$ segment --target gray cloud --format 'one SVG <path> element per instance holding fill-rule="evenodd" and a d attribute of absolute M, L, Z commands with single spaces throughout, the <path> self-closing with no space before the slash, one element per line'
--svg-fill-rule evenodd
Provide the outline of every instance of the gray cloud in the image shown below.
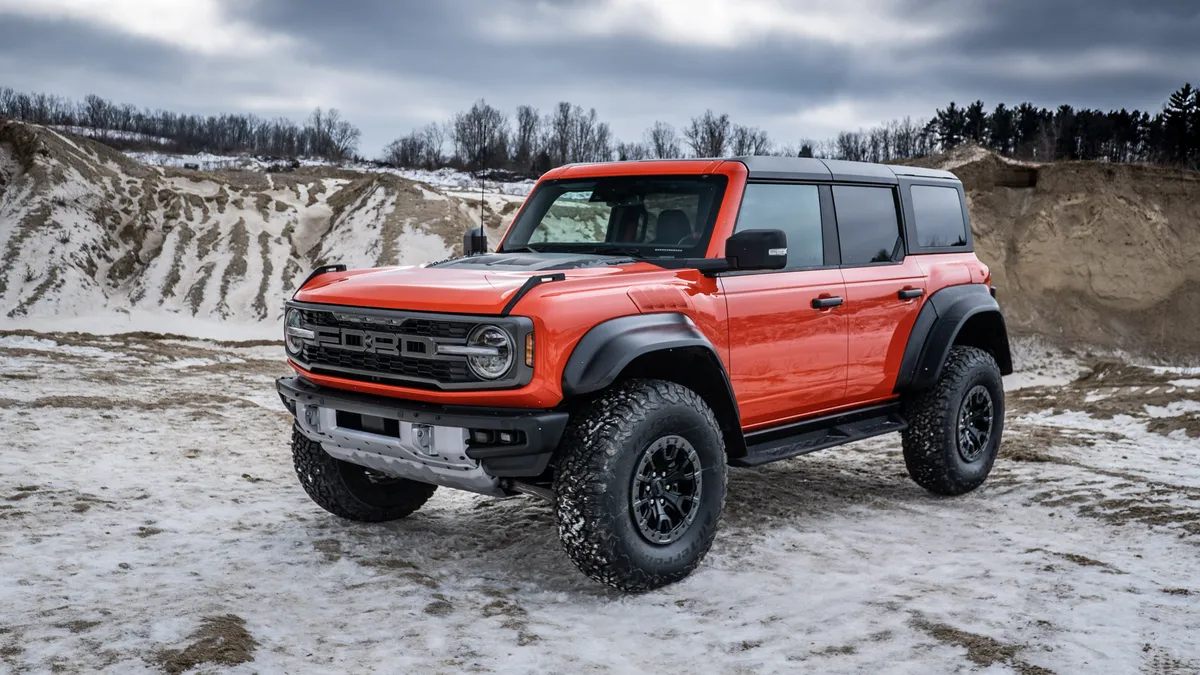
<path fill-rule="evenodd" d="M 187 65 L 183 55 L 171 48 L 154 44 L 81 22 L 66 20 L 40 20 L 0 14 L 0 58 L 9 64 L 0 73 L 0 79 L 11 86 L 17 83 L 27 82 L 38 90 L 36 83 L 67 71 L 84 71 L 87 79 L 95 78 L 100 82 L 111 79 L 158 81 L 168 80 Z"/>
<path fill-rule="evenodd" d="M 770 35 L 718 47 L 644 29 L 598 34 L 570 26 L 547 32 L 538 29 L 547 7 L 583 7 L 591 16 L 600 11 L 596 1 L 450 0 L 396 3 L 385 0 L 331 3 L 320 0 L 259 0 L 249 4 L 225 0 L 229 14 L 259 31 L 290 38 L 291 46 L 274 55 L 224 60 L 176 50 L 80 23 L 33 21 L 0 16 L 0 83 L 42 90 L 41 82 L 62 82 L 75 97 L 89 91 L 142 104 L 172 106 L 210 112 L 250 105 L 256 113 L 301 117 L 314 104 L 338 107 L 365 129 L 363 152 L 374 154 L 385 142 L 417 125 L 441 120 L 481 96 L 506 110 L 525 102 L 545 109 L 562 99 L 597 109 L 621 138 L 636 140 L 655 118 L 679 123 L 709 107 L 730 113 L 737 121 L 764 126 L 781 142 L 826 135 L 838 129 L 906 115 L 927 116 L 950 100 L 1017 103 L 1158 109 L 1170 91 L 1200 71 L 1200 10 L 1193 2 L 1120 0 L 946 0 L 880 4 L 878 13 L 945 30 L 939 36 L 919 41 L 866 42 Z M 529 35 L 502 33 L 500 25 L 528 27 Z M 851 32 L 862 16 L 845 17 Z M 130 96 L 142 87 L 152 101 Z M 65 72 L 88 73 L 86 78 L 63 78 Z"/>

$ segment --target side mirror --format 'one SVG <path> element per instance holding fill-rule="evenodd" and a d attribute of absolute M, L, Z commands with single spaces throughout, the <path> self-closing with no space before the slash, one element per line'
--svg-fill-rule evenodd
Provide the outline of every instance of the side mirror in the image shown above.
<path fill-rule="evenodd" d="M 463 254 L 466 256 L 472 256 L 482 254 L 487 252 L 487 237 L 482 226 L 478 226 L 468 229 L 463 236 Z"/>
<path fill-rule="evenodd" d="M 730 270 L 767 270 L 784 268 L 787 263 L 787 236 L 781 229 L 753 229 L 735 233 L 726 240 L 725 254 Z"/>

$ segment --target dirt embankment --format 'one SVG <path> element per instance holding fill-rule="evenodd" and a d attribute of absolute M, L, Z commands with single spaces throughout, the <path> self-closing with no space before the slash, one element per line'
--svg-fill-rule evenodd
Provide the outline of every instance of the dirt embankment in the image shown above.
<path fill-rule="evenodd" d="M 1173 359 L 1200 359 L 1200 173 L 1158 167 L 1085 162 L 1027 165 L 1010 162 L 977 148 L 968 148 L 929 163 L 952 170 L 965 182 L 978 255 L 991 267 L 1010 326 L 1015 332 L 1041 334 L 1067 344 L 1087 344 Z"/>
<path fill-rule="evenodd" d="M 423 263 L 452 255 L 472 221 L 467 203 L 396 176 L 314 167 L 278 174 L 247 171 L 199 172 L 147 166 L 95 141 L 11 120 L 0 120 L 0 319 L 146 310 L 242 321 L 275 321 L 281 311 L 281 301 L 307 271 L 318 264 L 342 262 L 355 267 Z"/>

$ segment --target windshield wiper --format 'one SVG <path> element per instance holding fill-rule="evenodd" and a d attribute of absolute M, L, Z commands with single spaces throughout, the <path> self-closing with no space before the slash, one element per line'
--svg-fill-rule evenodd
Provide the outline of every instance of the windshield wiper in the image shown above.
<path fill-rule="evenodd" d="M 543 252 L 527 244 L 519 247 L 510 248 L 506 248 L 502 253 L 526 252 L 537 253 Z"/>
<path fill-rule="evenodd" d="M 602 255 L 618 255 L 627 256 L 636 259 L 644 259 L 645 256 L 640 249 L 632 247 L 608 246 L 599 246 L 583 252 L 588 253 L 592 253 Z"/>

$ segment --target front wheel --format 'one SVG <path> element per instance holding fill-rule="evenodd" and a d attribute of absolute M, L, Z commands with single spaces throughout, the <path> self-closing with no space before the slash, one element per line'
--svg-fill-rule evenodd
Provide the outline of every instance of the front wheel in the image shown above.
<path fill-rule="evenodd" d="M 994 463 L 1002 436 L 1004 417 L 1004 390 L 999 369 L 991 354 L 974 347 L 956 346 L 951 349 L 939 379 L 932 389 L 920 393 L 905 401 L 904 413 L 909 425 L 902 435 L 903 454 L 909 475 L 918 484 L 931 492 L 941 495 L 959 495 L 973 490 L 984 482 Z"/>
<path fill-rule="evenodd" d="M 658 380 L 629 380 L 604 393 L 574 416 L 560 446 L 555 483 L 557 521 L 561 543 L 574 564 L 590 578 L 626 591 L 640 592 L 654 589 L 684 579 L 698 566 L 713 542 L 724 503 L 727 476 L 725 451 L 720 428 L 710 408 L 698 394 L 676 383 Z"/>
<path fill-rule="evenodd" d="M 384 475 L 361 466 L 339 460 L 326 453 L 320 444 L 308 438 L 294 427 L 292 443 L 294 467 L 302 486 L 313 501 L 327 511 L 339 517 L 358 522 L 383 522 L 404 518 L 419 509 L 433 494 L 436 489 L 435 485 Z"/>

